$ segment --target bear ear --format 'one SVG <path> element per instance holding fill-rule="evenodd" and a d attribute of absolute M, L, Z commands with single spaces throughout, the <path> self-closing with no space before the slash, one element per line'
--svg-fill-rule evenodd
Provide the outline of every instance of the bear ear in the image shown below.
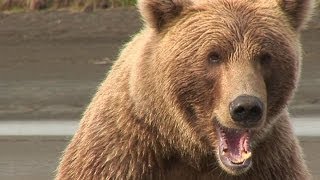
<path fill-rule="evenodd" d="M 158 30 L 159 31 L 165 24 L 169 22 L 180 14 L 184 8 L 190 4 L 191 4 L 189 0 L 138 0 L 138 7 L 142 16 L 145 21 L 149 26 Z"/>
<path fill-rule="evenodd" d="M 315 4 L 314 0 L 279 0 L 282 8 L 287 14 L 288 15 L 293 26 L 296 30 L 301 30 L 307 23 L 309 21 L 312 14 L 312 12 L 315 6 Z"/>

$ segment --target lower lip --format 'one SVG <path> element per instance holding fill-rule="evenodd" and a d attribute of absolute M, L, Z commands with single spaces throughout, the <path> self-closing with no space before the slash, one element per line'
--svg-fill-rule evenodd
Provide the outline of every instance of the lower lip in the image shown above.
<path fill-rule="evenodd" d="M 230 170 L 234 173 L 236 174 L 240 172 L 243 172 L 247 170 L 251 167 L 252 163 L 252 159 L 251 157 L 245 160 L 241 163 L 237 164 L 232 162 L 226 157 L 222 155 L 222 151 L 220 149 L 219 151 L 219 157 L 221 162 L 226 168 Z"/>

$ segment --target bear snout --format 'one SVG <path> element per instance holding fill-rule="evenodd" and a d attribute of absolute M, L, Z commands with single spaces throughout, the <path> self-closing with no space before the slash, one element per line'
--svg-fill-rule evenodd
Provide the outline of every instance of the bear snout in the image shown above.
<path fill-rule="evenodd" d="M 264 105 L 262 101 L 258 98 L 254 96 L 245 95 L 241 95 L 236 98 L 230 103 L 229 108 L 230 114 L 233 121 L 237 124 L 243 127 L 248 128 L 254 127 L 258 125 L 262 120 L 264 108 Z"/>

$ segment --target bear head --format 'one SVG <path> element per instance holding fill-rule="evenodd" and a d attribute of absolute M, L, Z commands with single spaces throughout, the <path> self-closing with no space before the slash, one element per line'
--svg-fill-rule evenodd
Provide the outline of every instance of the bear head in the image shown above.
<path fill-rule="evenodd" d="M 138 6 L 150 35 L 149 41 L 146 48 L 141 68 L 141 76 L 149 80 L 142 80 L 157 98 L 152 100 L 153 105 L 145 106 L 166 115 L 160 116 L 158 122 L 151 122 L 164 137 L 168 138 L 172 145 L 184 154 L 190 153 L 195 159 L 198 155 L 212 152 L 223 169 L 230 174 L 237 175 L 247 171 L 252 165 L 252 155 L 254 148 L 275 123 L 280 114 L 285 110 L 299 79 L 301 55 L 300 49 L 299 34 L 309 18 L 313 4 L 313 0 L 138 0 Z M 139 101 L 143 102 L 146 98 L 142 95 L 143 89 Z"/>

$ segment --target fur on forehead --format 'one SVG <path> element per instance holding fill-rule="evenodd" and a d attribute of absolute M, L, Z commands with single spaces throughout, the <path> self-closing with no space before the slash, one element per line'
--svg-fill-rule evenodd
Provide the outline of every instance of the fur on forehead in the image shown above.
<path fill-rule="evenodd" d="M 256 1 L 248 0 L 138 0 L 138 7 L 142 16 L 144 20 L 148 26 L 157 30 L 160 31 L 163 26 L 179 16 L 184 9 L 193 5 L 198 5 L 205 6 L 206 4 L 222 2 L 227 3 L 254 3 L 263 5 L 270 4 L 271 6 L 277 3 L 283 11 L 288 18 L 293 28 L 298 31 L 302 29 L 307 23 L 310 18 L 315 5 L 314 0 L 254 0 Z"/>

